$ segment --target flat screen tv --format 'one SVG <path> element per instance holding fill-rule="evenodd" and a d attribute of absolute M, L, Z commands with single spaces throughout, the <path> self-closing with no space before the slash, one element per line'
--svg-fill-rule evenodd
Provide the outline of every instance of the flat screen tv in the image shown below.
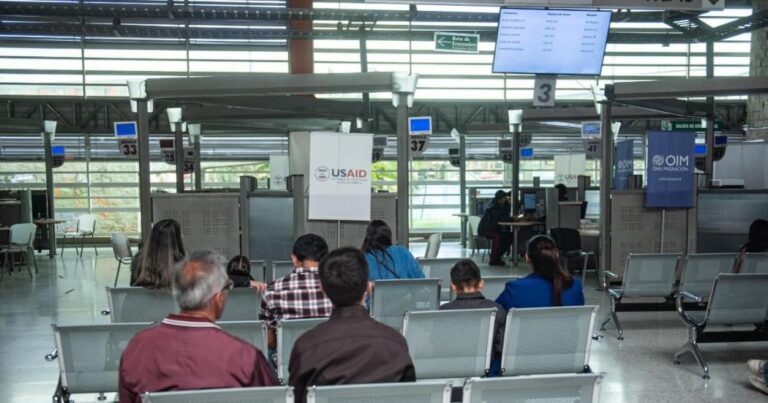
<path fill-rule="evenodd" d="M 568 75 L 588 75 L 599 76 L 601 73 L 611 18 L 611 11 L 583 10 L 501 8 L 500 13 L 493 67 L 493 73 Z"/>

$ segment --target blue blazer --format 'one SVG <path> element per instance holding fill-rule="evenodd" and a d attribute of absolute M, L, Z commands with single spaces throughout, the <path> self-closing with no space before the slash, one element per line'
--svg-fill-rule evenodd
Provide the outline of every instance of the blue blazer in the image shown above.
<path fill-rule="evenodd" d="M 551 307 L 553 299 L 553 285 L 551 281 L 540 275 L 533 273 L 523 278 L 507 282 L 504 291 L 497 297 L 496 302 L 506 309 L 519 308 Z M 563 306 L 580 306 L 585 304 L 582 285 L 579 279 L 574 278 L 573 284 L 567 289 L 563 290 L 562 299 Z"/>
<path fill-rule="evenodd" d="M 418 263 L 409 250 L 404 247 L 397 245 L 392 245 L 384 251 L 377 251 L 366 253 L 366 257 L 369 268 L 369 281 L 396 279 L 426 278 Z"/>

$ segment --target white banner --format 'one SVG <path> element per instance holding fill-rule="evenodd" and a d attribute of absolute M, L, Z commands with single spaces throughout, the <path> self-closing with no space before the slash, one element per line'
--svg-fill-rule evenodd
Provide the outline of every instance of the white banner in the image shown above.
<path fill-rule="evenodd" d="M 270 190 L 287 190 L 286 178 L 289 174 L 289 159 L 288 155 L 270 155 Z"/>
<path fill-rule="evenodd" d="M 330 220 L 369 221 L 371 217 L 371 158 L 373 142 L 373 135 L 356 133 L 352 134 L 323 132 L 312 132 L 310 138 L 309 195 L 309 205 L 308 220 Z"/>
<path fill-rule="evenodd" d="M 561 183 L 568 187 L 578 187 L 578 176 L 585 174 L 586 160 L 585 154 L 568 154 L 566 155 L 555 155 L 555 184 Z"/>

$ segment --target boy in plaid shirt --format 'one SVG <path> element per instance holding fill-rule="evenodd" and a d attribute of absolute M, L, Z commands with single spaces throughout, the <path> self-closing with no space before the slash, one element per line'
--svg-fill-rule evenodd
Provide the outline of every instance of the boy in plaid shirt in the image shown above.
<path fill-rule="evenodd" d="M 267 321 L 269 327 L 268 338 L 269 348 L 275 348 L 275 331 L 277 321 L 283 319 L 294 319 L 324 317 L 329 317 L 334 307 L 322 290 L 318 272 L 319 261 L 328 254 L 328 245 L 322 237 L 314 234 L 307 234 L 298 238 L 294 245 L 291 259 L 295 268 L 291 274 L 276 280 L 268 286 L 262 298 L 260 318 Z"/>

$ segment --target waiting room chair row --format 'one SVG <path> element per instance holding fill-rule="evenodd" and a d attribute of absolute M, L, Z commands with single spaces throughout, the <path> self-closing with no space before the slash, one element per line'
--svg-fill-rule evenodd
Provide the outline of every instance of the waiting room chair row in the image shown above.
<path fill-rule="evenodd" d="M 462 396 L 462 403 L 511 403 L 576 401 L 586 403 L 599 401 L 600 388 L 603 376 L 596 374 L 575 374 L 571 375 L 548 375 L 493 379 L 472 378 L 463 383 Z M 351 385 L 311 387 L 307 393 L 307 403 L 451 403 L 452 383 L 445 381 L 424 381 L 426 382 Z M 149 393 L 142 397 L 143 403 L 186 403 L 192 401 L 204 401 L 208 403 L 294 403 L 293 387 L 275 387 L 273 388 L 255 388 Z"/>
<path fill-rule="evenodd" d="M 508 312 L 503 357 L 501 363 L 503 376 L 575 373 L 587 373 L 591 343 L 591 333 L 597 308 L 589 307 L 514 309 Z M 495 310 L 470 310 L 410 312 L 405 315 L 403 329 L 419 379 L 464 379 L 487 376 L 490 366 Z M 60 370 L 60 384 L 55 395 L 67 401 L 70 394 L 112 392 L 117 390 L 119 362 L 123 350 L 133 335 L 151 325 L 150 323 L 125 323 L 119 324 L 72 326 L 54 326 L 56 354 L 48 356 L 49 360 L 58 359 Z M 277 375 L 282 384 L 287 381 L 288 363 L 293 344 L 302 334 L 327 319 L 299 319 L 279 322 L 277 329 Z M 266 351 L 266 326 L 261 322 L 219 322 L 222 329 Z"/>
<path fill-rule="evenodd" d="M 680 289 L 701 297 L 702 303 L 706 302 L 715 279 L 720 273 L 730 273 L 738 254 L 717 254 L 691 254 L 684 257 L 678 254 L 629 254 L 626 264 L 621 287 L 608 289 L 611 307 L 610 316 L 600 327 L 604 332 L 607 322 L 613 321 L 619 333 L 618 339 L 623 339 L 623 330 L 617 312 L 628 311 L 676 311 L 675 298 Z M 741 274 L 768 273 L 768 254 L 749 254 L 745 256 Z M 626 299 L 641 299 L 652 298 L 665 299 L 665 302 L 627 302 Z M 699 309 L 705 308 L 704 303 L 687 304 L 688 309 L 694 309 L 699 304 Z M 619 277 L 613 273 L 606 272 L 607 277 L 614 279 Z"/>

